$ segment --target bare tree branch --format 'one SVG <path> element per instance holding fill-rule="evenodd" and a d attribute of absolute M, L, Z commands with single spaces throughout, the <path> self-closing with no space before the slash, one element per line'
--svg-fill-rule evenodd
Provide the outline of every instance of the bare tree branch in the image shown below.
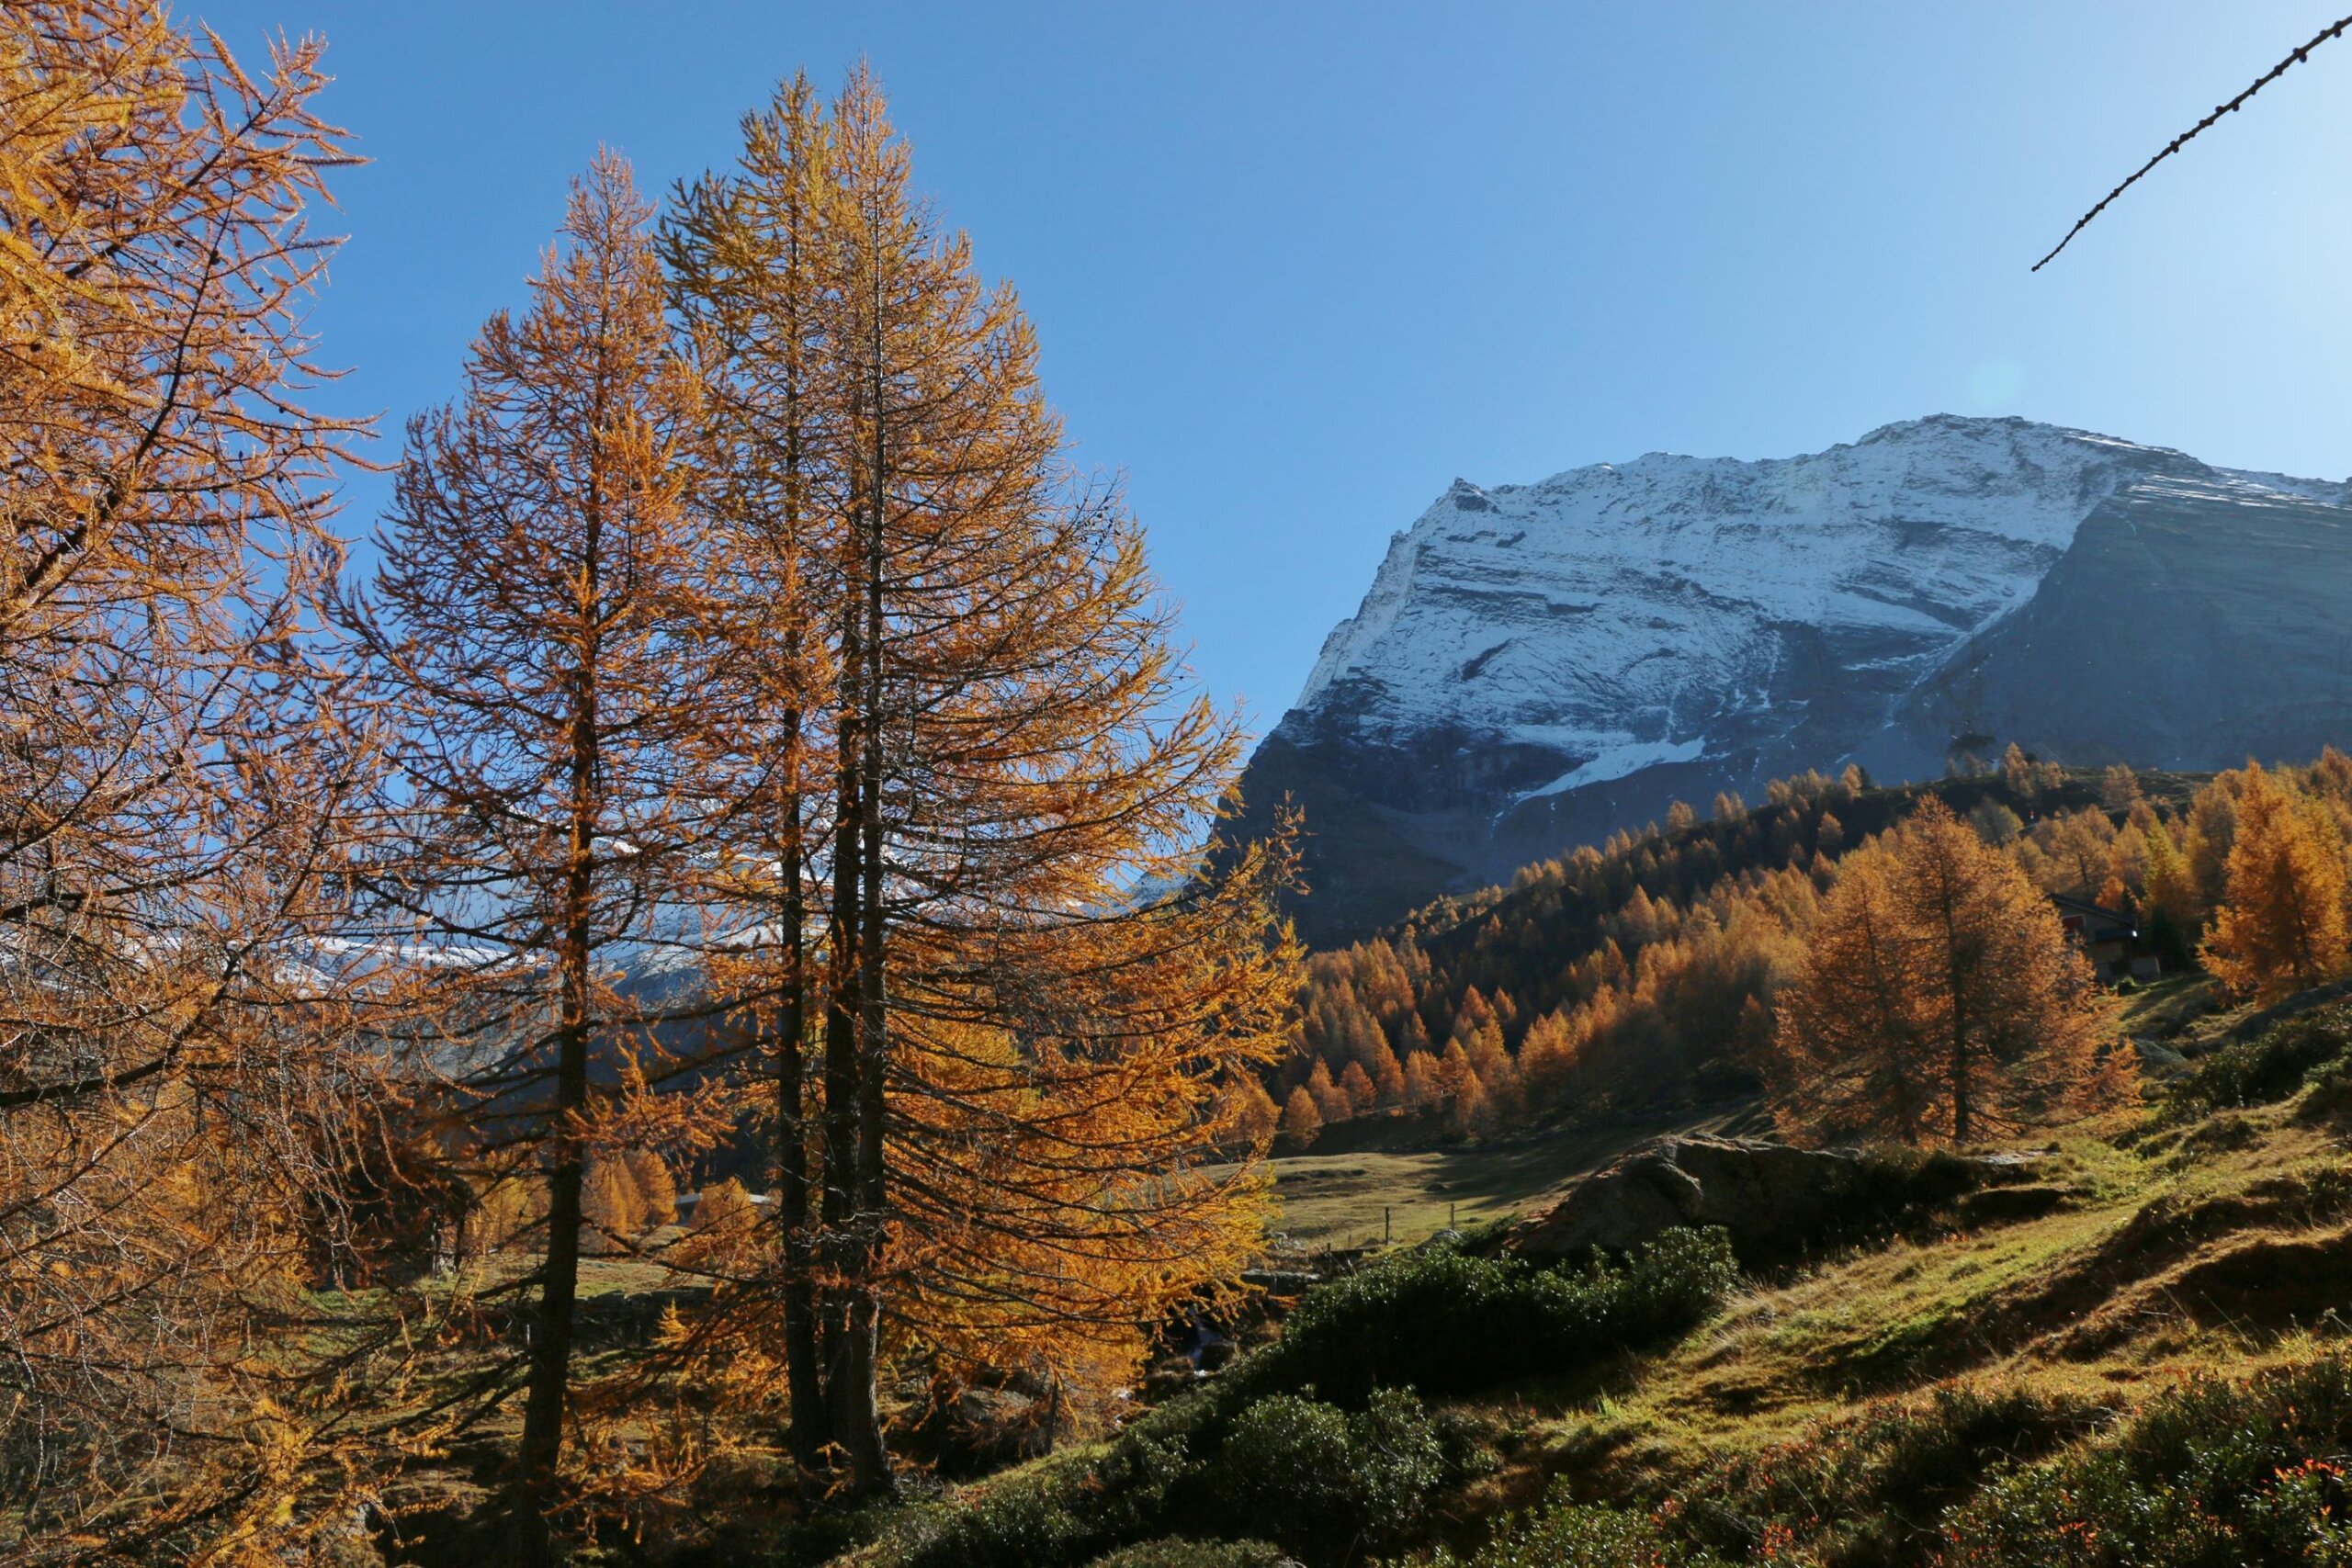
<path fill-rule="evenodd" d="M 2180 152 L 2185 145 L 2228 113 L 2233 112 L 2294 65 L 2303 62 L 2313 49 L 2352 28 L 2352 16 L 2346 16 L 2320 31 L 2234 97 L 2222 104 L 2174 140 L 2112 190 L 2077 221 L 2057 246 L 2032 265 L 2031 271 L 2038 272 L 2068 246 L 2074 238 L 2114 201 L 2165 159 Z"/>

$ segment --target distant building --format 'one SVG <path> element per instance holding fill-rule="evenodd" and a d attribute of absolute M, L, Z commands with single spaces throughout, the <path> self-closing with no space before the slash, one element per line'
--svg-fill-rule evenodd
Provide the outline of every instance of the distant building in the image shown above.
<path fill-rule="evenodd" d="M 2160 959 L 2145 946 L 2142 931 L 2134 916 L 2064 895 L 2052 894 L 2051 899 L 2070 939 L 2083 949 L 2099 980 L 2110 985 L 2127 978 L 2143 982 L 2162 977 Z"/>

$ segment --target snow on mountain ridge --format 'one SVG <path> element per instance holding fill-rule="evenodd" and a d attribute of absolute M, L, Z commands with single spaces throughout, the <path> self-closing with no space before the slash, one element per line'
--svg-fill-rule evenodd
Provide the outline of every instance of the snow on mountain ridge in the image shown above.
<path fill-rule="evenodd" d="M 1390 547 L 1357 613 L 1333 629 L 1300 698 L 1252 756 L 1243 796 L 1306 809 L 1317 940 L 1340 940 L 1442 890 L 1466 888 L 1721 789 L 1752 792 L 1787 773 L 1853 761 L 1889 779 L 1932 774 L 1962 739 L 1980 749 L 2009 740 L 2074 762 L 2193 768 L 2310 752 L 2352 730 L 2352 643 L 2341 630 L 2341 604 L 2352 601 L 2352 484 L 2215 468 L 2176 450 L 2019 420 L 1939 416 L 1885 426 L 1825 452 L 1755 462 L 1662 454 L 1567 470 L 1533 484 L 1482 487 L 1459 479 Z"/>
<path fill-rule="evenodd" d="M 1584 763 L 1618 747 L 1679 745 L 1688 729 L 1771 671 L 1785 627 L 1879 636 L 1891 644 L 1873 662 L 1925 670 L 2029 599 L 2087 513 L 2117 489 L 2159 467 L 2218 486 L 2341 502 L 2347 486 L 2211 468 L 2172 450 L 2022 420 L 1939 416 L 1888 425 L 1818 454 L 1757 461 L 1651 453 L 1628 463 L 1578 467 L 1533 484 L 1482 488 L 1460 479 L 1392 546 L 1357 614 L 1333 629 L 1295 706 L 1303 712 L 1343 698 L 1359 735 L 1455 727 L 1548 747 Z"/>
<path fill-rule="evenodd" d="M 1489 629 L 1486 615 L 1445 615 L 1446 606 L 1541 610 L 1543 652 L 1577 655 L 1576 678 L 1607 686 L 1612 701 L 1643 685 L 1635 667 L 1672 649 L 1608 608 L 1628 592 L 1648 617 L 1677 602 L 1739 610 L 1740 620 L 1884 626 L 1950 642 L 2024 599 L 2129 457 L 2160 450 L 2048 426 L 1939 417 L 1876 429 L 1859 442 L 1793 458 L 1747 461 L 1653 453 L 1628 463 L 1572 468 L 1536 484 L 1482 488 L 1460 479 L 1408 530 L 1397 535 L 1358 614 L 1333 629 L 1296 705 L 1304 709 L 1349 675 L 1378 682 L 1385 699 L 1374 705 L 1384 721 L 1411 725 L 1461 713 L 1463 694 L 1449 678 L 1486 655 L 1463 679 L 1485 681 L 1477 705 L 1501 722 L 1557 720 L 1506 695 L 1532 649 L 1468 646 Z M 1871 570 L 1885 554 L 1889 528 L 1915 536 L 1904 541 L 1932 593 Z"/>

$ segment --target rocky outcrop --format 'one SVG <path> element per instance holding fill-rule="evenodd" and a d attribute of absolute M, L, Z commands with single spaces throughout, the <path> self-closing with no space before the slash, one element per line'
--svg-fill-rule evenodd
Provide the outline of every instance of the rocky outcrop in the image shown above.
<path fill-rule="evenodd" d="M 1852 444 L 1794 458 L 1750 462 L 1657 455 L 1487 490 L 1460 480 L 1393 544 L 1358 612 L 1333 630 L 1298 700 L 1256 751 L 1242 784 L 1249 810 L 1270 814 L 1286 796 L 1306 808 L 1308 897 L 1295 910 L 1303 934 L 1320 946 L 1353 939 L 1437 895 L 1507 881 L 1516 868 L 1730 788 L 1755 798 L 1767 779 L 1856 760 L 1883 782 L 1938 776 L 1957 737 L 1984 736 L 2066 761 L 2188 769 L 2237 765 L 2246 755 L 2307 757 L 2352 731 L 2352 648 L 2339 624 L 2352 592 L 2352 486 L 2216 468 L 2182 453 L 2023 421 L 1937 417 L 1884 427 Z"/>
<path fill-rule="evenodd" d="M 1532 1258 L 1578 1258 L 1595 1247 L 1628 1251 L 1675 1227 L 1723 1227 L 1742 1261 L 1753 1264 L 1784 1258 L 1823 1243 L 1855 1236 L 1909 1210 L 1954 1202 L 1977 1190 L 2023 1182 L 2041 1156 L 2033 1154 L 1938 1155 L 1917 1160 L 1894 1160 L 1854 1149 L 1807 1150 L 1760 1139 L 1686 1136 L 1657 1139 L 1583 1181 L 1549 1213 L 1521 1228 L 1509 1242 L 1510 1249 Z M 2060 1198 L 1985 1204 L 1983 1223 L 2027 1217 L 2060 1201 Z"/>

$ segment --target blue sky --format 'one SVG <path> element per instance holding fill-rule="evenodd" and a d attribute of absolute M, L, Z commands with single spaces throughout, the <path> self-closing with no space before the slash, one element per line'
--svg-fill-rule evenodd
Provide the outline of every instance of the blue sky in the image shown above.
<path fill-rule="evenodd" d="M 915 149 L 918 178 L 991 272 L 1015 279 L 1043 336 L 1046 382 L 1087 463 L 1124 472 L 1210 690 L 1269 726 L 1293 697 L 1330 624 L 1352 611 L 1386 543 L 1457 475 L 1499 484 L 1657 449 L 1755 457 L 1811 450 L 1928 412 L 2015 412 L 2185 448 L 2213 462 L 2336 478 L 2351 473 L 2352 40 L 2330 45 L 2131 194 L 2040 276 L 2027 271 L 2091 199 L 2330 18 L 2334 2 L 1860 4 L 904 4 L 182 0 L 250 57 L 270 29 L 323 32 L 335 81 L 324 103 L 372 162 L 337 180 L 346 244 L 315 313 L 343 408 L 404 416 L 453 392 L 464 344 L 488 311 L 511 303 L 560 216 L 565 185 L 603 141 L 632 156 L 650 188 L 729 159 L 738 116 L 798 66 L 830 88 L 861 55 L 877 67 Z M 345 531 L 367 533 L 386 481 L 354 478 Z"/>

